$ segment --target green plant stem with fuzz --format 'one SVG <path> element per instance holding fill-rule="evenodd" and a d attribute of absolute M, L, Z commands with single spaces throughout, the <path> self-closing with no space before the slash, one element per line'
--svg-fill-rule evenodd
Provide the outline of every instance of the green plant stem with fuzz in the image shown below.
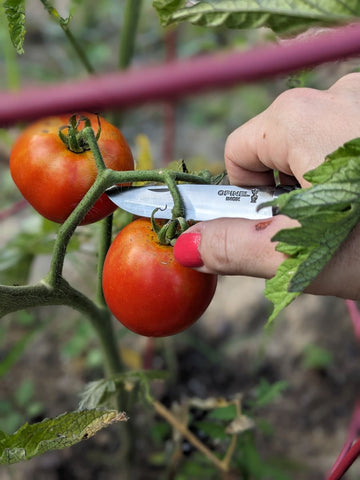
<path fill-rule="evenodd" d="M 130 64 L 134 51 L 135 41 L 142 3 L 142 0 L 127 0 L 125 5 L 124 12 L 124 18 L 122 23 L 122 27 L 120 37 L 119 62 L 119 69 L 126 69 Z"/>
<path fill-rule="evenodd" d="M 176 240 L 176 238 L 188 228 L 188 224 L 184 218 L 185 213 L 181 196 L 178 190 L 174 175 L 175 172 L 168 170 L 170 171 L 164 171 L 164 180 L 168 187 L 174 202 L 174 206 L 172 210 L 172 218 L 163 226 L 158 226 L 155 220 L 154 215 L 158 209 L 153 212 L 151 219 L 152 227 L 156 234 L 160 243 L 166 245 L 168 244 L 173 245 Z"/>
<path fill-rule="evenodd" d="M 109 171 L 105 170 L 98 175 L 94 183 L 75 209 L 60 228 L 54 246 L 48 279 L 49 284 L 53 287 L 57 286 L 58 282 L 62 275 L 63 267 L 67 246 L 76 228 L 93 205 L 107 188 L 114 184 L 106 177 L 109 177 Z"/>
<path fill-rule="evenodd" d="M 185 213 L 182 200 L 178 192 L 176 181 L 172 171 L 164 171 L 164 179 L 174 200 L 174 206 L 172 210 L 172 215 L 173 219 L 180 217 L 184 217 Z"/>
<path fill-rule="evenodd" d="M 99 173 L 107 168 L 106 167 L 99 148 L 97 141 L 101 133 L 100 131 L 95 135 L 95 134 L 92 128 L 89 120 L 85 118 L 84 120 L 86 125 L 81 132 L 82 137 L 85 141 L 91 150 Z"/>

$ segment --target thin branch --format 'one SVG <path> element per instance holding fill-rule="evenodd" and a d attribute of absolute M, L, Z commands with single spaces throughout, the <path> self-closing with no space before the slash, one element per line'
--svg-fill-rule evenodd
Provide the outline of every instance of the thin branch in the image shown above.
<path fill-rule="evenodd" d="M 95 73 L 95 69 L 90 62 L 82 46 L 74 36 L 71 31 L 69 27 L 69 22 L 71 17 L 64 19 L 66 18 L 61 17 L 57 10 L 52 6 L 48 0 L 41 0 L 44 7 L 48 12 L 51 17 L 55 20 L 62 29 L 70 43 L 74 51 L 87 72 L 91 74 Z"/>
<path fill-rule="evenodd" d="M 62 274 L 63 267 L 67 246 L 76 228 L 92 206 L 105 190 L 110 186 L 107 182 L 107 176 L 103 173 L 99 174 L 94 183 L 72 213 L 70 215 L 62 225 L 59 230 L 54 246 L 48 279 L 51 286 L 56 286 L 58 281 Z"/>
<path fill-rule="evenodd" d="M 187 427 L 177 420 L 177 419 L 164 405 L 157 401 L 153 401 L 153 405 L 157 413 L 163 417 L 170 425 L 181 433 L 191 444 L 205 455 L 216 467 L 222 471 L 227 472 L 229 467 L 226 464 L 213 454 L 213 452 L 204 445 Z"/>
<path fill-rule="evenodd" d="M 12 312 L 24 309 L 38 306 L 59 305 L 68 305 L 92 317 L 97 316 L 101 310 L 87 297 L 72 287 L 62 277 L 59 281 L 56 289 L 51 286 L 46 278 L 35 285 L 23 286 L 8 286 L 0 285 L 0 295 L 1 299 L 0 310 L 0 318 L 5 315 Z"/>

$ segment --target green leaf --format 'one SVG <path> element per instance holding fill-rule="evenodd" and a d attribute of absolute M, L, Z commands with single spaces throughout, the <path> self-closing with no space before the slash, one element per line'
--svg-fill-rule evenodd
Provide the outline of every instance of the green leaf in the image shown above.
<path fill-rule="evenodd" d="M 106 399 L 109 394 L 113 394 L 115 386 L 110 380 L 102 379 L 102 380 L 90 382 L 87 384 L 84 390 L 81 395 L 81 399 L 79 403 L 79 410 L 95 408 L 99 406 L 103 405 Z"/>
<path fill-rule="evenodd" d="M 273 241 L 279 242 L 276 249 L 289 256 L 279 267 L 275 276 L 266 282 L 265 295 L 274 305 L 274 309 L 269 321 L 273 320 L 281 310 L 294 300 L 315 278 L 328 262 L 344 241 L 360 219 L 360 200 L 359 196 L 360 168 L 360 138 L 349 142 L 327 157 L 326 161 L 316 169 L 307 173 L 304 177 L 313 184 L 310 188 L 295 191 L 281 196 L 271 204 L 277 207 L 281 213 L 298 220 L 302 226 L 291 229 L 283 229 L 273 237 Z"/>
<path fill-rule="evenodd" d="M 29 459 L 46 452 L 50 450 L 62 449 L 73 445 L 92 436 L 101 429 L 115 422 L 127 420 L 126 414 L 111 410 L 106 410 L 94 409 L 92 410 L 71 412 L 63 414 L 53 419 L 46 419 L 41 422 L 30 425 L 26 423 L 16 432 L 11 435 L 7 435 L 3 432 L 0 432 L 0 464 L 10 464 Z"/>
<path fill-rule="evenodd" d="M 262 407 L 271 403 L 275 401 L 288 386 L 288 383 L 285 381 L 279 381 L 271 384 L 266 380 L 262 378 L 259 383 L 256 389 L 256 400 L 252 403 L 255 408 Z"/>
<path fill-rule="evenodd" d="M 109 379 L 103 379 L 88 383 L 81 395 L 79 406 L 79 410 L 93 408 L 101 406 L 109 406 L 113 398 L 119 391 L 123 389 L 125 384 L 134 391 L 138 389 L 137 393 L 143 397 L 147 401 L 151 402 L 152 398 L 150 394 L 150 381 L 157 380 L 163 380 L 168 377 L 168 372 L 153 370 L 148 370 L 144 371 L 132 371 L 114 375 Z"/>
<path fill-rule="evenodd" d="M 237 413 L 236 405 L 234 404 L 227 405 L 229 406 L 217 408 L 210 412 L 208 417 L 212 419 L 229 421 L 236 419 Z"/>
<path fill-rule="evenodd" d="M 25 34 L 25 0 L 5 0 L 3 4 L 8 23 L 10 37 L 13 44 L 18 54 L 23 54 L 24 52 L 23 46 L 24 42 Z"/>
<path fill-rule="evenodd" d="M 212 0 L 191 2 L 175 0 L 154 0 L 153 4 L 159 15 L 160 21 L 163 26 L 184 21 L 188 21 L 194 24 L 209 27 L 217 27 L 222 26 L 230 28 L 256 28 L 265 26 L 270 28 L 277 33 L 298 30 L 303 30 L 313 25 L 327 25 L 350 21 L 360 14 L 360 5 L 358 0 L 321 0 L 315 1 L 307 0 Z"/>

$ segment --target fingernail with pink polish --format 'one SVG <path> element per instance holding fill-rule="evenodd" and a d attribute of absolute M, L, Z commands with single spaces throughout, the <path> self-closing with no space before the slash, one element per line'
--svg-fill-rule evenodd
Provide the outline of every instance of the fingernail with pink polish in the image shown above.
<path fill-rule="evenodd" d="M 203 264 L 199 250 L 199 247 L 201 239 L 201 234 L 198 232 L 190 233 L 192 232 L 186 233 L 186 232 L 177 239 L 174 248 L 174 255 L 177 261 L 184 266 L 192 268 L 201 267 Z"/>

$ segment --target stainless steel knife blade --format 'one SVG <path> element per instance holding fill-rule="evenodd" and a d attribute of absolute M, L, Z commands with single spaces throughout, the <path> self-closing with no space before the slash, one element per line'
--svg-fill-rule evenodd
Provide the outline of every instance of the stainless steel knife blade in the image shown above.
<path fill-rule="evenodd" d="M 260 204 L 271 201 L 279 195 L 290 191 L 297 187 L 290 186 L 254 187 L 247 188 L 228 185 L 211 185 L 179 184 L 178 188 L 184 204 L 186 220 L 201 221 L 224 217 L 232 218 L 262 219 L 272 217 L 275 213 L 270 205 L 258 210 Z M 119 207 L 138 216 L 150 217 L 156 208 L 155 218 L 169 219 L 172 217 L 173 201 L 172 196 L 167 186 L 147 186 L 140 187 L 113 187 L 106 192 L 110 199 Z"/>

